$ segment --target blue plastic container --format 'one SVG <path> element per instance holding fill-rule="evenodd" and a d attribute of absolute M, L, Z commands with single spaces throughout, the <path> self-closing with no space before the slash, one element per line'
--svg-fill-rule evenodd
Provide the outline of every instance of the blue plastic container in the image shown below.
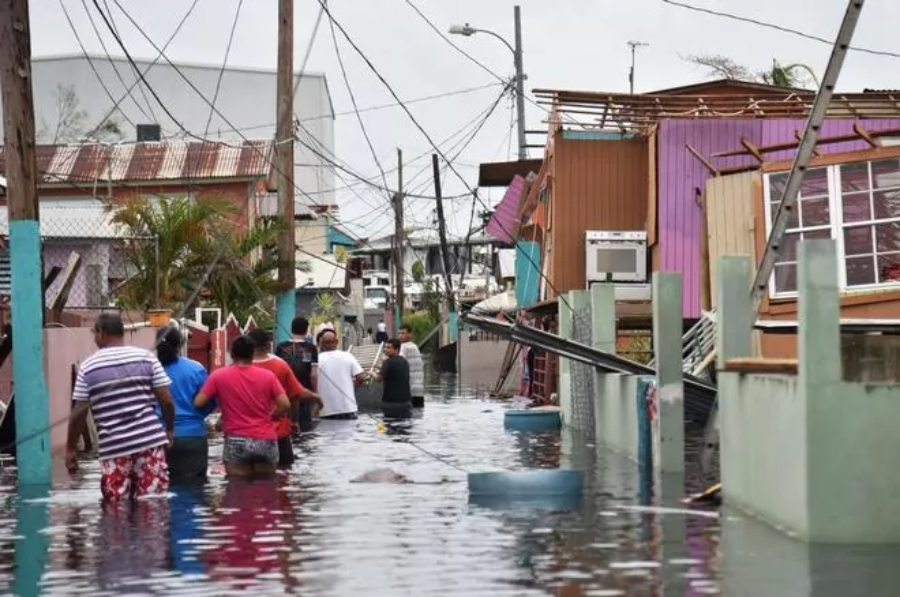
<path fill-rule="evenodd" d="M 527 409 L 510 409 L 505 412 L 504 421 L 504 428 L 508 430 L 531 432 L 536 432 L 558 430 L 561 426 L 561 422 L 560 407 L 549 406 L 547 407 L 539 407 Z"/>
<path fill-rule="evenodd" d="M 468 486 L 470 498 L 477 497 L 504 498 L 513 500 L 530 499 L 552 496 L 582 496 L 585 479 L 581 471 L 569 469 L 531 469 L 533 470 L 468 473 Z"/>

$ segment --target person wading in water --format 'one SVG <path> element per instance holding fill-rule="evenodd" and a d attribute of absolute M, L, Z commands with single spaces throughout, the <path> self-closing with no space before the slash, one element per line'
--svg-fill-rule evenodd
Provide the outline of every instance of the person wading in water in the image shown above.
<path fill-rule="evenodd" d="M 384 344 L 384 352 L 386 356 L 382 363 L 380 371 L 376 376 L 383 382 L 382 408 L 385 419 L 403 419 L 412 417 L 412 398 L 410 390 L 410 370 L 409 363 L 400 355 L 401 343 L 397 338 L 391 338 Z"/>
<path fill-rule="evenodd" d="M 292 404 L 300 402 L 305 402 L 313 404 L 315 408 L 320 408 L 322 403 L 318 395 L 304 387 L 298 380 L 287 363 L 270 352 L 271 346 L 271 336 L 269 332 L 259 327 L 246 334 L 254 342 L 254 350 L 253 364 L 272 372 L 277 378 Z M 278 467 L 290 467 L 295 460 L 291 440 L 292 422 L 288 411 L 279 417 L 275 423 L 276 434 L 278 439 L 279 457 Z"/>
<path fill-rule="evenodd" d="M 333 330 L 324 330 L 317 336 L 317 342 L 320 346 L 318 389 L 324 405 L 319 419 L 356 419 L 358 410 L 355 394 L 355 387 L 362 384 L 368 376 L 355 357 L 349 352 L 338 350 L 338 338 Z"/>
<path fill-rule="evenodd" d="M 180 355 L 184 342 L 184 336 L 177 327 L 168 326 L 157 330 L 157 356 L 171 382 L 170 390 L 173 398 L 175 410 L 174 441 L 167 453 L 167 463 L 171 479 L 203 479 L 207 476 L 208 454 L 208 432 L 205 420 L 215 409 L 215 402 L 211 401 L 204 409 L 199 410 L 194 407 L 194 399 L 208 377 L 206 369 L 198 362 Z"/>
<path fill-rule="evenodd" d="M 400 354 L 409 364 L 410 391 L 412 398 L 412 408 L 423 408 L 425 404 L 424 393 L 424 362 L 418 346 L 413 340 L 412 328 L 408 323 L 400 326 L 398 335 L 401 343 Z"/>
<path fill-rule="evenodd" d="M 196 408 L 203 409 L 213 399 L 217 399 L 221 413 L 224 435 L 223 459 L 228 476 L 274 475 L 279 458 L 278 444 L 274 419 L 289 411 L 290 403 L 275 374 L 263 368 L 253 365 L 254 345 L 251 339 L 246 336 L 240 336 L 232 342 L 230 349 L 232 365 L 212 372 L 194 402 Z"/>
<path fill-rule="evenodd" d="M 94 340 L 98 350 L 81 364 L 74 384 L 73 399 L 77 404 L 70 417 L 65 460 L 70 474 L 78 471 L 77 444 L 85 429 L 89 408 L 97 427 L 101 476 L 101 491 L 104 501 L 167 493 L 169 480 L 165 449 L 172 442 L 175 412 L 169 389 L 170 381 L 156 355 L 147 350 L 125 345 L 123 319 L 116 313 L 103 313 L 96 318 L 93 330 Z M 155 413 L 157 403 L 162 409 L 164 427 Z"/>
<path fill-rule="evenodd" d="M 309 337 L 309 321 L 303 317 L 297 317 L 292 322 L 291 330 L 293 339 L 279 343 L 275 349 L 275 355 L 287 362 L 298 381 L 306 388 L 314 392 L 317 392 L 318 362 L 318 351 L 315 345 Z M 300 432 L 310 431 L 314 425 L 314 403 L 309 401 L 294 401 L 292 405 L 292 419 Z"/>

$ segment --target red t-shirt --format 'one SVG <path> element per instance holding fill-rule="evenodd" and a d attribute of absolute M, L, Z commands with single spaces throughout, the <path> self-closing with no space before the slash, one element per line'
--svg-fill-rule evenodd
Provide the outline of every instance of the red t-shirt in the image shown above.
<path fill-rule="evenodd" d="M 272 372 L 276 377 L 290 399 L 294 399 L 306 390 L 297 379 L 290 367 L 282 358 L 271 356 L 263 360 L 254 360 L 252 364 Z M 276 433 L 279 439 L 286 437 L 291 434 L 292 424 L 289 414 L 285 414 L 275 421 L 275 427 Z"/>
<path fill-rule="evenodd" d="M 210 375 L 200 391 L 206 396 L 217 398 L 222 417 L 223 431 L 226 436 L 243 437 L 254 439 L 278 439 L 272 420 L 272 414 L 276 398 L 284 392 L 275 374 L 261 367 L 232 365 L 213 371 Z"/>

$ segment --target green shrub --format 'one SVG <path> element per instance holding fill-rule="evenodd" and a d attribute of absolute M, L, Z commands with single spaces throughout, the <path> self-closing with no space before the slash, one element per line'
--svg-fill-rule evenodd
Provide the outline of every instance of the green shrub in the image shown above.
<path fill-rule="evenodd" d="M 402 323 L 410 326 L 412 331 L 413 341 L 417 343 L 422 352 L 431 352 L 437 345 L 439 334 L 435 333 L 426 345 L 421 344 L 423 340 L 434 328 L 440 321 L 427 311 L 419 311 L 417 312 L 408 312 L 404 315 Z"/>

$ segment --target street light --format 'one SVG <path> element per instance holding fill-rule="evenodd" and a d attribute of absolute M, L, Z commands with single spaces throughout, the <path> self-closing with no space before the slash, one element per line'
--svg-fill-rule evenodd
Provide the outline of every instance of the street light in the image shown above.
<path fill-rule="evenodd" d="M 511 44 L 502 36 L 492 31 L 473 27 L 467 23 L 463 25 L 452 25 L 449 29 L 450 34 L 470 37 L 477 33 L 483 33 L 491 36 L 501 41 L 513 54 L 516 73 L 515 79 L 516 85 L 516 98 L 518 129 L 518 137 L 519 159 L 523 160 L 527 159 L 526 137 L 525 130 L 524 82 L 526 77 L 523 71 L 523 58 L 520 7 L 515 5 L 514 9 L 515 45 Z"/>

